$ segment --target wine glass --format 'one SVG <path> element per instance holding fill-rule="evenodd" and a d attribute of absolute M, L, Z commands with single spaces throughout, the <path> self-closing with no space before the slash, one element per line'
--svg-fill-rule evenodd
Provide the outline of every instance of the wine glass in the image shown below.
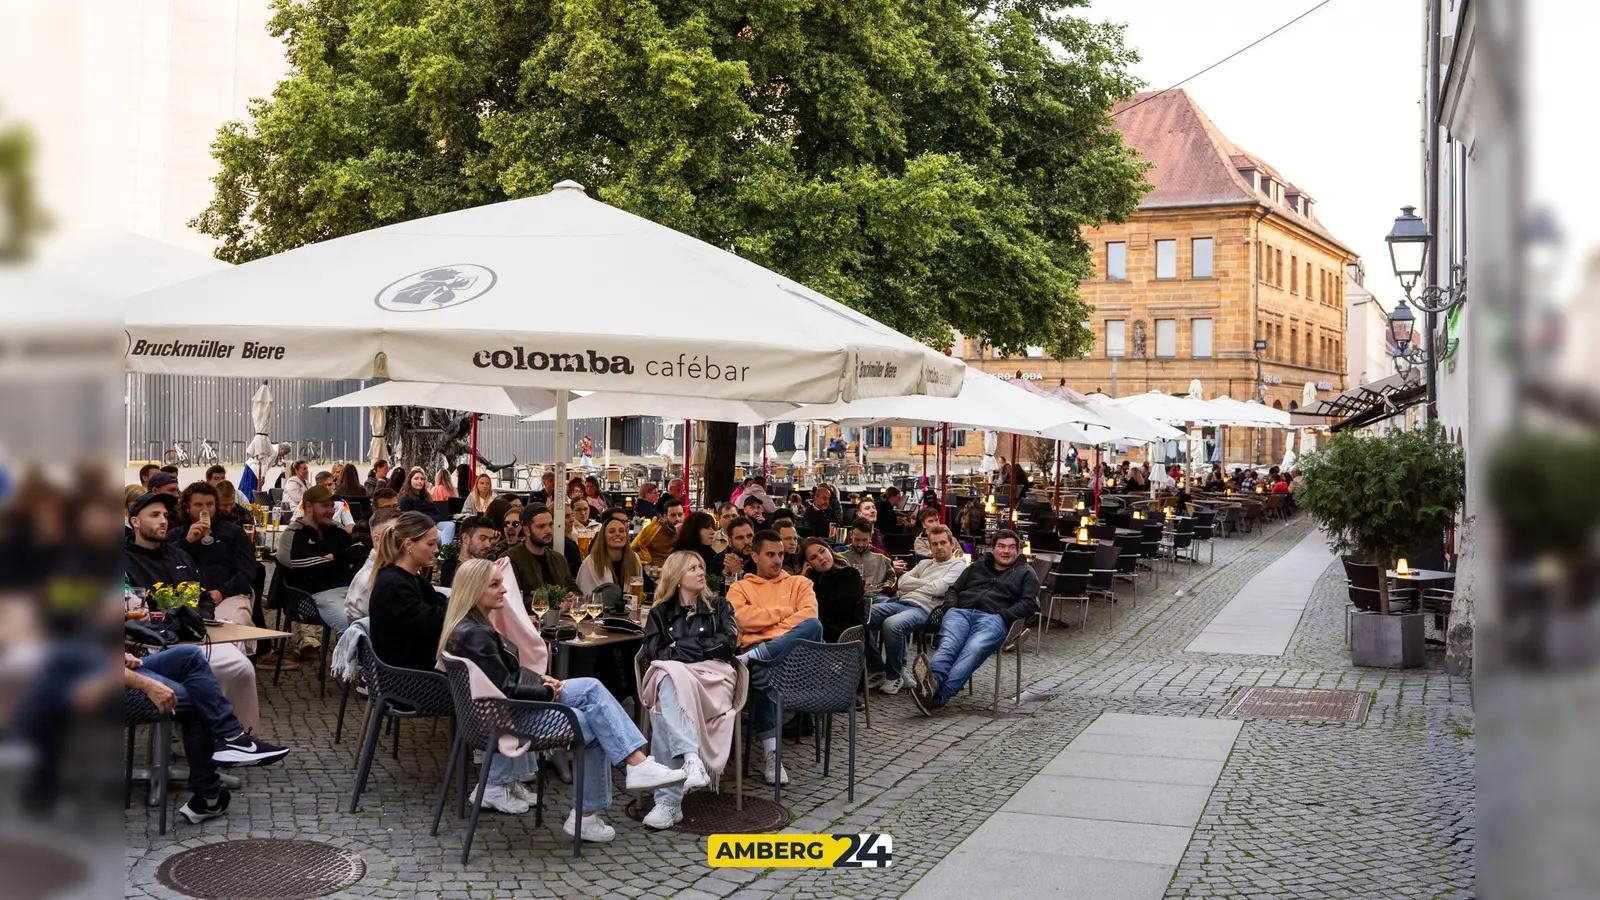
<path fill-rule="evenodd" d="M 542 626 L 543 621 L 550 609 L 550 605 L 548 597 L 542 593 L 534 597 L 532 604 L 532 610 L 536 618 L 536 622 Z"/>
<path fill-rule="evenodd" d="M 603 614 L 604 610 L 602 603 L 595 601 L 585 602 L 584 608 L 585 612 L 591 620 L 592 623 L 597 623 Z"/>
<path fill-rule="evenodd" d="M 578 628 L 580 639 L 583 634 L 582 623 L 583 619 L 587 616 L 587 612 L 586 608 L 579 604 L 574 603 L 568 613 L 573 619 Z"/>

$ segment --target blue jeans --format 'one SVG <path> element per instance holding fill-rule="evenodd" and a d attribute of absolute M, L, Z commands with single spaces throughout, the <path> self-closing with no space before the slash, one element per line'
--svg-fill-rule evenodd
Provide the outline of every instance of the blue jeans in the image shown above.
<path fill-rule="evenodd" d="M 938 649 L 930 662 L 931 673 L 940 686 L 938 701 L 940 706 L 946 705 L 961 689 L 980 665 L 1001 647 L 1009 627 L 1000 615 L 969 609 L 950 609 L 944 616 Z"/>
<path fill-rule="evenodd" d="M 78 717 L 73 705 L 73 692 L 91 680 L 109 672 L 113 657 L 108 647 L 73 642 L 51 646 L 45 658 L 27 686 L 16 713 L 14 728 L 18 737 L 27 743 L 34 753 L 34 769 L 21 791 L 31 807 L 47 808 L 54 803 L 58 790 L 64 743 L 73 723 Z"/>
<path fill-rule="evenodd" d="M 538 753 L 530 751 L 515 757 L 508 757 L 497 753 L 491 761 L 488 778 L 488 784 L 495 786 L 512 784 L 520 781 L 524 778 L 535 773 Z"/>
<path fill-rule="evenodd" d="M 346 597 L 350 587 L 344 586 L 329 589 L 313 594 L 312 598 L 324 623 L 329 626 L 335 639 L 341 636 L 350 624 L 345 608 Z"/>
<path fill-rule="evenodd" d="M 169 648 L 144 658 L 138 672 L 162 682 L 174 691 L 177 697 L 176 719 L 182 726 L 184 744 L 190 767 L 190 786 L 200 795 L 209 797 L 217 793 L 221 782 L 211 758 L 217 738 L 233 738 L 243 733 L 244 728 L 235 716 L 201 648 L 192 644 Z"/>
<path fill-rule="evenodd" d="M 559 701 L 575 710 L 586 740 L 583 761 L 583 811 L 585 815 L 607 809 L 612 805 L 612 766 L 622 764 L 631 753 L 644 747 L 647 741 L 613 696 L 600 681 L 592 678 L 577 678 L 564 681 Z"/>
<path fill-rule="evenodd" d="M 930 614 L 916 603 L 887 597 L 878 597 L 872 605 L 866 632 L 865 651 L 868 670 L 872 672 L 887 672 L 889 678 L 899 678 L 905 670 L 907 658 L 907 641 L 909 634 L 925 625 Z M 882 642 L 881 652 L 879 640 L 880 631 Z"/>
<path fill-rule="evenodd" d="M 661 711 L 652 711 L 651 755 L 658 762 L 670 768 L 678 767 L 677 761 L 688 753 L 700 753 L 699 730 L 683 711 L 678 701 L 675 684 L 670 677 L 662 677 L 657 690 L 657 699 Z M 658 788 L 654 793 L 656 802 L 674 806 L 679 806 L 684 792 L 681 786 Z"/>
<path fill-rule="evenodd" d="M 781 661 L 782 653 L 796 640 L 820 641 L 822 633 L 821 621 L 814 618 L 802 621 L 783 635 L 755 646 L 749 659 L 749 682 L 753 737 L 759 740 L 772 736 L 776 729 L 776 709 L 771 695 L 777 671 L 773 661 Z"/>

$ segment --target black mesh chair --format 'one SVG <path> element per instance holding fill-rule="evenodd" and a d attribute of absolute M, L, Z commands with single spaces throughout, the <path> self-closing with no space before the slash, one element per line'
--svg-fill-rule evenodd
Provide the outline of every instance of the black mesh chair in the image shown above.
<path fill-rule="evenodd" d="M 1191 518 L 1184 518 L 1175 520 L 1172 530 L 1167 532 L 1164 538 L 1162 546 L 1163 552 L 1175 562 L 1179 559 L 1196 560 L 1193 547 L 1195 520 Z"/>
<path fill-rule="evenodd" d="M 776 722 L 783 723 L 786 711 L 820 716 L 819 729 L 823 748 L 821 752 L 824 777 L 828 775 L 831 753 L 832 723 L 834 714 L 848 714 L 848 768 L 847 799 L 853 803 L 854 795 L 856 739 L 856 689 L 864 674 L 864 645 L 858 641 L 832 644 L 800 640 L 791 644 L 780 659 L 773 663 L 777 670 L 772 680 L 771 694 L 776 708 Z M 782 773 L 783 740 L 776 741 L 775 772 Z M 773 778 L 773 802 L 781 802 L 782 778 Z"/>
<path fill-rule="evenodd" d="M 1196 510 L 1193 524 L 1194 530 L 1193 541 L 1197 544 L 1204 544 L 1208 551 L 1208 565 L 1214 561 L 1214 547 L 1213 540 L 1215 536 L 1216 528 L 1217 511 L 1213 509 Z"/>
<path fill-rule="evenodd" d="M 1162 546 L 1165 527 L 1160 521 L 1138 520 L 1141 526 L 1140 551 L 1140 560 L 1149 562 L 1149 569 L 1155 577 L 1156 583 L 1159 586 L 1159 571 L 1158 564 L 1162 558 Z"/>
<path fill-rule="evenodd" d="M 1047 631 L 1054 616 L 1055 606 L 1058 602 L 1077 602 L 1080 606 L 1080 629 L 1086 625 L 1088 597 L 1089 569 L 1093 559 L 1093 553 L 1068 553 L 1062 559 L 1064 565 L 1051 572 L 1047 582 L 1049 586 L 1042 610 L 1042 630 Z"/>
<path fill-rule="evenodd" d="M 584 758 L 585 737 L 575 710 L 560 703 L 494 698 L 474 699 L 471 694 L 469 661 L 446 656 L 443 663 L 456 718 L 456 733 L 436 804 L 431 833 L 436 836 L 453 775 L 460 770 L 462 782 L 461 798 L 466 798 L 465 777 L 472 750 L 482 750 L 483 759 L 461 858 L 464 866 L 468 861 L 492 759 L 498 754 L 499 737 L 509 735 L 527 744 L 527 753 L 567 750 L 571 752 L 574 819 L 573 858 L 581 857 L 582 846 Z M 543 766 L 538 766 L 537 803 L 535 810 L 535 826 L 541 826 L 545 790 Z"/>
<path fill-rule="evenodd" d="M 885 549 L 885 554 L 893 558 L 909 559 L 913 554 L 915 535 L 910 533 L 895 533 L 883 532 L 883 538 Z"/>
<path fill-rule="evenodd" d="M 362 747 L 349 812 L 354 814 L 370 773 L 383 722 L 390 719 L 393 739 L 392 757 L 398 756 L 401 719 L 453 717 L 455 710 L 446 678 L 438 672 L 406 669 L 388 666 L 378 659 L 367 636 L 359 633 L 356 637 L 358 666 L 369 691 L 370 711 L 363 735 Z"/>
<path fill-rule="evenodd" d="M 135 736 L 138 726 L 151 724 L 155 728 L 151 746 L 151 783 L 159 810 L 159 834 L 165 835 L 168 827 L 168 810 L 172 724 L 174 720 L 172 714 L 159 711 L 144 692 L 125 687 L 124 722 L 126 732 L 125 779 L 125 809 L 131 806 Z"/>
<path fill-rule="evenodd" d="M 732 707 L 735 712 L 733 719 L 734 730 L 730 746 L 735 783 L 735 808 L 742 811 L 742 788 L 746 754 L 742 712 L 747 702 L 749 689 L 749 669 L 744 663 L 736 658 L 732 662 L 736 675 Z M 642 688 L 649 666 L 642 648 L 634 657 L 635 684 Z M 637 712 L 637 726 L 645 737 L 651 737 L 652 723 L 651 710 L 641 703 Z M 712 788 L 720 794 L 722 772 L 718 774 Z"/>
<path fill-rule="evenodd" d="M 278 611 L 278 630 L 292 631 L 292 624 L 304 624 L 321 630 L 318 676 L 319 686 L 319 697 L 325 697 L 327 669 L 332 630 L 323 620 L 315 601 L 309 593 L 289 584 L 283 575 L 283 567 L 275 567 L 269 606 Z M 273 681 L 274 686 L 279 684 L 284 647 L 280 645 L 275 654 Z"/>
<path fill-rule="evenodd" d="M 1121 551 L 1114 543 L 1100 543 L 1095 549 L 1089 572 L 1089 579 L 1086 592 L 1090 599 L 1099 597 L 1107 600 L 1110 605 L 1107 623 L 1107 631 L 1111 630 L 1114 624 L 1114 606 L 1117 601 L 1115 589 L 1115 579 Z"/>

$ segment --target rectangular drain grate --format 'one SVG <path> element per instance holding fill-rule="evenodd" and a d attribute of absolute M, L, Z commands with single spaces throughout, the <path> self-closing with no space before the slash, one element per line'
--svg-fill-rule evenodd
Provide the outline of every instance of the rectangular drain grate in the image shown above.
<path fill-rule="evenodd" d="M 1244 688 L 1220 713 L 1220 717 L 1269 719 L 1291 721 L 1332 722 L 1358 724 L 1364 721 L 1368 710 L 1369 696 L 1361 692 L 1333 690 L 1315 690 L 1258 686 Z"/>

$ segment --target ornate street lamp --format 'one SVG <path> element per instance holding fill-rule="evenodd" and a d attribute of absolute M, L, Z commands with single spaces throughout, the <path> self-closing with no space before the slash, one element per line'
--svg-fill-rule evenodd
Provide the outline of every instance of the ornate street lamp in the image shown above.
<path fill-rule="evenodd" d="M 1402 299 L 1390 314 L 1388 326 L 1394 355 L 1400 356 L 1408 353 L 1414 336 L 1415 324 L 1415 317 L 1406 300 Z"/>
<path fill-rule="evenodd" d="M 1404 206 L 1400 215 L 1394 221 L 1391 231 L 1386 237 L 1395 276 L 1400 283 L 1407 299 L 1423 311 L 1436 314 L 1448 311 L 1463 302 L 1466 297 L 1465 263 L 1451 267 L 1449 285 L 1425 287 L 1420 293 L 1415 293 L 1417 284 L 1427 270 L 1428 259 L 1433 248 L 1434 236 L 1412 206 Z"/>

